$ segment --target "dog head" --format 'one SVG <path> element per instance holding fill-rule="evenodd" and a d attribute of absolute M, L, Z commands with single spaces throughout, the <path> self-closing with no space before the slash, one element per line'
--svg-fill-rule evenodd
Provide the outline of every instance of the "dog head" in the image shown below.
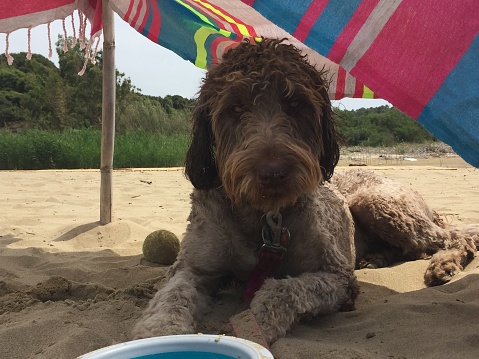
<path fill-rule="evenodd" d="M 265 40 L 257 43 L 243 42 L 225 54 L 221 63 L 212 68 L 205 76 L 193 113 L 193 132 L 192 141 L 187 153 L 185 168 L 186 174 L 196 189 L 210 189 L 222 186 L 234 204 L 246 203 L 264 211 L 276 210 L 294 203 L 303 194 L 314 191 L 319 184 L 331 177 L 339 158 L 339 148 L 333 123 L 332 112 L 323 73 L 316 70 L 294 46 L 286 44 L 281 40 Z"/>

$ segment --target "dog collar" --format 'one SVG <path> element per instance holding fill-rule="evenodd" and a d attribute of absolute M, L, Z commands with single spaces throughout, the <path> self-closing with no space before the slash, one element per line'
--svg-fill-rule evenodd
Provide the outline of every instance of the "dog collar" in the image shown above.
<path fill-rule="evenodd" d="M 271 211 L 262 216 L 263 227 L 262 228 L 262 234 L 263 244 L 260 250 L 258 262 L 254 268 L 241 298 L 241 303 L 247 303 L 251 301 L 257 291 L 259 290 L 266 279 L 273 277 L 283 258 L 286 251 L 284 244 L 290 239 L 290 233 L 288 229 L 282 226 L 282 217 L 280 213 Z"/>

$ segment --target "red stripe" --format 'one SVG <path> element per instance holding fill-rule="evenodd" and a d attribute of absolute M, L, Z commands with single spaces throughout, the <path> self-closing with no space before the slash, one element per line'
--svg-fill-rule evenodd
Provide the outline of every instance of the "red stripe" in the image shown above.
<path fill-rule="evenodd" d="M 88 0 L 89 5 L 93 8 L 95 9 L 94 17 L 93 21 L 91 25 L 90 36 L 92 36 L 96 34 L 101 30 L 103 26 L 102 21 L 103 17 L 102 12 L 102 2 L 100 1 L 96 2 L 96 0 Z"/>
<path fill-rule="evenodd" d="M 212 64 L 216 64 L 218 63 L 217 48 L 224 38 L 218 37 L 212 42 L 211 47 L 211 52 L 212 60 Z"/>
<path fill-rule="evenodd" d="M 131 0 L 130 1 L 127 12 L 126 13 L 124 19 L 125 21 L 129 22 L 129 19 L 131 15 L 132 9 L 133 11 L 133 6 L 134 2 L 135 1 Z"/>
<path fill-rule="evenodd" d="M 328 1 L 322 0 L 313 0 L 306 11 L 299 23 L 293 35 L 295 37 L 300 41 L 304 41 L 307 37 L 315 23 L 322 13 L 324 9 L 328 3 Z"/>
<path fill-rule="evenodd" d="M 349 46 L 371 13 L 378 4 L 379 0 L 363 0 L 360 4 L 356 10 L 348 23 L 336 40 L 329 53 L 328 58 L 337 63 L 341 61 L 345 54 Z"/>
<path fill-rule="evenodd" d="M 150 6 L 147 6 L 150 4 L 147 4 L 146 9 L 146 11 L 143 17 L 141 24 L 138 29 L 137 31 L 141 33 L 142 33 L 144 29 L 149 16 L 151 9 L 150 11 Z"/>
<path fill-rule="evenodd" d="M 226 38 L 222 37 L 224 38 L 218 38 L 214 40 L 211 47 L 212 61 L 212 65 L 216 65 L 220 62 L 220 58 L 218 56 L 218 49 L 219 45 L 223 42 L 227 42 L 230 44 L 223 48 L 223 52 L 220 54 L 221 56 L 232 48 L 238 46 L 239 42 Z"/>
<path fill-rule="evenodd" d="M 216 5 L 216 8 L 220 10 L 223 14 L 228 16 L 232 18 L 236 23 L 244 25 L 246 28 L 251 37 L 256 37 L 257 35 L 255 30 L 254 27 L 247 24 L 242 20 L 234 16 L 223 8 L 217 7 Z M 230 24 L 235 28 L 239 27 L 235 24 Z M 239 28 L 237 34 L 239 35 L 241 34 L 239 30 Z"/>
<path fill-rule="evenodd" d="M 139 18 L 141 9 L 142 7 L 142 1 L 139 1 L 137 5 L 136 11 L 134 17 L 130 23 L 130 25 L 136 29 L 137 27 L 137 22 Z"/>
<path fill-rule="evenodd" d="M 161 21 L 161 15 L 156 1 L 152 1 L 151 4 L 152 4 L 151 9 L 152 7 L 152 20 L 148 33 L 148 38 L 154 42 L 157 43 L 160 35 Z"/>
<path fill-rule="evenodd" d="M 253 5 L 255 1 L 256 0 L 240 0 L 247 5 L 252 6 L 253 6 Z"/>
<path fill-rule="evenodd" d="M 473 10 L 477 5 L 476 0 L 459 0 L 448 2 L 437 2 L 437 0 L 404 0 L 400 5 L 371 46 L 350 72 L 354 76 L 360 78 L 368 78 L 368 86 L 379 96 L 388 100 L 412 117 L 417 118 L 425 106 L 437 91 L 445 79 L 470 46 L 475 36 L 479 31 L 479 17 L 473 15 Z"/>
<path fill-rule="evenodd" d="M 337 75 L 336 88 L 335 99 L 340 99 L 344 97 L 345 87 L 346 75 L 346 71 L 343 67 L 339 66 L 338 69 Z"/>
<path fill-rule="evenodd" d="M 355 86 L 354 94 L 353 97 L 355 98 L 359 98 L 363 97 L 364 91 L 364 85 L 356 79 Z"/>

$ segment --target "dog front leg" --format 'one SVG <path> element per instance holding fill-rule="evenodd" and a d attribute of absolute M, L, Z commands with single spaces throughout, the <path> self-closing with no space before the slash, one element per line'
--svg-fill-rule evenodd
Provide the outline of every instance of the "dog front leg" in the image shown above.
<path fill-rule="evenodd" d="M 250 307 L 268 342 L 272 343 L 278 338 L 284 336 L 289 328 L 304 314 L 310 314 L 314 315 L 331 313 L 341 309 L 353 310 L 355 298 L 360 290 L 353 272 L 349 275 L 324 272 L 317 273 L 306 273 L 298 277 L 282 279 L 268 279 L 256 294 L 251 303 Z"/>
<path fill-rule="evenodd" d="M 150 301 L 148 306 L 135 326 L 132 332 L 134 339 L 177 334 L 194 334 L 197 320 L 208 306 L 210 302 L 209 288 L 208 284 L 215 283 L 215 280 L 207 276 L 198 276 L 190 270 L 184 269 L 177 270 L 164 286 L 155 295 Z"/>

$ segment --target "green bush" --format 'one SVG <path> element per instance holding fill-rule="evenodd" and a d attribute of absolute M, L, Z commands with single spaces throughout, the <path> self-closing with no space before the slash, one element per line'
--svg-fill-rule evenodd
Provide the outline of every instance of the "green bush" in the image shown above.
<path fill-rule="evenodd" d="M 68 169 L 100 168 L 101 154 L 101 132 L 97 130 L 83 130 L 69 130 L 61 132 L 51 132 L 35 130 L 26 130 L 16 133 L 0 131 L 0 170 Z M 183 134 L 168 135 L 160 135 L 142 130 L 117 134 L 115 141 L 114 168 L 141 167 L 167 167 L 183 165 L 184 159 L 188 144 L 188 136 Z"/>
<path fill-rule="evenodd" d="M 335 109 L 335 118 L 337 130 L 345 142 L 346 146 L 363 146 L 380 147 L 382 146 L 391 147 L 401 143 L 422 143 L 432 141 L 436 139 L 430 134 L 418 123 L 397 109 L 386 106 L 382 106 L 376 108 L 360 109 L 352 111 Z"/>

